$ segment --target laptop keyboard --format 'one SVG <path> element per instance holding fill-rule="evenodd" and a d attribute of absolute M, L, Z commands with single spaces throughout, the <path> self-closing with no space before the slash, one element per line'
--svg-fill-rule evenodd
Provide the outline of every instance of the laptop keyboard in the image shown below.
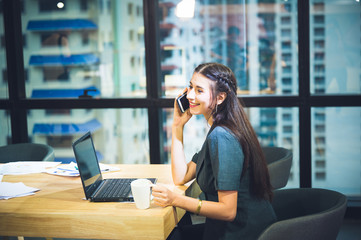
<path fill-rule="evenodd" d="M 104 198 L 102 199 L 109 198 L 120 198 L 127 197 L 129 194 L 131 190 L 130 183 L 135 179 L 109 179 L 104 182 L 104 186 L 101 187 L 105 189 L 103 190 L 98 194 L 97 193 L 97 198 Z"/>

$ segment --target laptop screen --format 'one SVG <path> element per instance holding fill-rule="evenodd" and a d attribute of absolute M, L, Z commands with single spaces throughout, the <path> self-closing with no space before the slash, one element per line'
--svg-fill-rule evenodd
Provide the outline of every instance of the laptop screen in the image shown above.
<path fill-rule="evenodd" d="M 90 132 L 88 132 L 73 143 L 73 148 L 78 167 L 85 192 L 87 199 L 91 196 L 101 182 L 102 181 L 102 177 L 97 158 L 92 139 Z"/>

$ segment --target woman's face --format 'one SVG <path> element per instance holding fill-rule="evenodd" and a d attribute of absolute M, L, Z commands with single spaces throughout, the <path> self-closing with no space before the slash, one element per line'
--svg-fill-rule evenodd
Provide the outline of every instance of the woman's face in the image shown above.
<path fill-rule="evenodd" d="M 211 80 L 210 80 L 204 76 L 198 73 L 194 73 L 190 82 L 190 83 L 187 94 L 187 99 L 189 100 L 190 106 L 190 112 L 192 115 L 196 115 L 203 114 L 206 119 L 209 119 L 209 117 L 212 111 L 212 95 L 211 84 L 212 84 Z"/>

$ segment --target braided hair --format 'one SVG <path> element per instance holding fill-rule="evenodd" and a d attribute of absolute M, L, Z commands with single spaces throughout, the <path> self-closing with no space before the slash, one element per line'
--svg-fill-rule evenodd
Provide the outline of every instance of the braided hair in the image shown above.
<path fill-rule="evenodd" d="M 196 67 L 194 72 L 202 75 L 211 80 L 212 104 L 212 110 L 213 126 L 223 126 L 227 128 L 235 135 L 242 147 L 244 155 L 244 161 L 242 177 L 248 169 L 249 170 L 250 178 L 250 192 L 257 198 L 271 200 L 273 195 L 272 192 L 267 165 L 260 145 L 256 134 L 250 123 L 242 105 L 237 96 L 237 82 L 234 74 L 230 68 L 218 63 L 204 63 Z M 222 103 L 217 105 L 217 96 L 221 93 L 226 93 L 226 97 Z"/>

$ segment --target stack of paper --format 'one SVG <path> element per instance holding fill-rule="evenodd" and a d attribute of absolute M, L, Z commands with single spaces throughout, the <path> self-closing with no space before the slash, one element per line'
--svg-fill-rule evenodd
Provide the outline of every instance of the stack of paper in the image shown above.
<path fill-rule="evenodd" d="M 38 173 L 45 172 L 47 168 L 54 167 L 60 164 L 59 162 L 55 162 L 35 161 L 19 161 L 17 162 L 12 162 L 0 165 L 0 174 L 5 175 L 18 175 L 23 174 Z"/>
<path fill-rule="evenodd" d="M 8 199 L 16 197 L 20 197 L 24 196 L 33 195 L 35 192 L 41 190 L 36 188 L 25 186 L 22 182 L 14 183 L 4 182 L 0 182 L 0 200 L 3 199 Z"/>

